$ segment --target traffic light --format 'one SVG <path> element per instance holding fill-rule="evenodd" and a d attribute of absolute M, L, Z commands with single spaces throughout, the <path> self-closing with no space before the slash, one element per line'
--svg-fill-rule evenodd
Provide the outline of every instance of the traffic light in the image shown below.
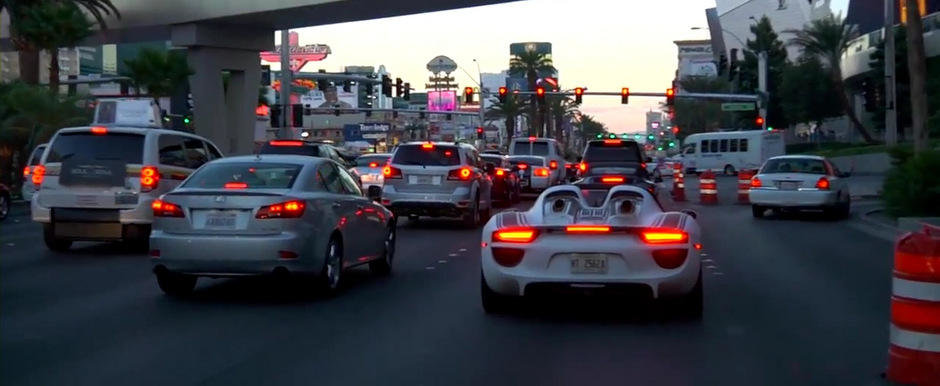
<path fill-rule="evenodd" d="M 390 78 L 386 75 L 382 75 L 382 94 L 386 96 L 387 97 L 391 97 L 392 95 L 392 89 L 391 78 Z"/>
<path fill-rule="evenodd" d="M 668 144 L 669 147 L 672 148 L 670 147 L 675 147 L 675 143 L 673 141 L 669 141 Z"/>
<path fill-rule="evenodd" d="M 395 83 L 396 97 L 402 97 L 403 93 L 403 80 L 400 78 L 396 78 Z"/>
<path fill-rule="evenodd" d="M 679 126 L 673 126 L 671 130 L 674 135 L 677 135 L 680 129 Z"/>
<path fill-rule="evenodd" d="M 504 86 L 498 88 L 498 98 L 500 103 L 505 103 L 508 93 L 508 88 Z"/>
<path fill-rule="evenodd" d="M 655 139 L 655 136 L 651 134 L 647 136 L 648 140 L 652 141 L 653 140 Z"/>
<path fill-rule="evenodd" d="M 756 126 L 759 128 L 763 128 L 764 122 L 765 124 L 765 120 L 763 117 L 759 116 L 757 116 L 754 121 Z"/>
<path fill-rule="evenodd" d="M 191 118 L 188 116 L 184 116 L 183 119 L 183 123 L 187 125 L 191 123 Z"/>
<path fill-rule="evenodd" d="M 544 87 L 540 86 L 536 88 L 536 93 L 537 99 L 539 103 L 543 103 L 545 102 L 545 98 L 546 92 Z"/>
<path fill-rule="evenodd" d="M 630 93 L 629 88 L 625 87 L 621 89 L 621 103 L 624 104 L 628 104 L 629 97 Z"/>
<path fill-rule="evenodd" d="M 575 103 L 580 104 L 582 103 L 582 99 L 584 91 L 584 89 L 580 87 L 578 87 L 574 89 L 575 101 Z"/>
<path fill-rule="evenodd" d="M 728 73 L 728 80 L 733 82 L 738 65 L 737 55 L 738 49 L 733 47 L 730 51 L 730 59 Z"/>
<path fill-rule="evenodd" d="M 484 139 L 484 131 L 483 127 L 477 127 L 476 131 L 478 140 L 479 139 Z"/>
<path fill-rule="evenodd" d="M 671 106 L 674 105 L 675 99 L 675 92 L 674 88 L 668 88 L 665 93 L 666 97 L 666 101 L 667 105 Z"/>
<path fill-rule="evenodd" d="M 603 135 L 603 133 L 600 133 L 596 135 L 596 138 L 599 139 L 603 138 L 604 133 Z"/>
<path fill-rule="evenodd" d="M 410 83 L 406 82 L 405 84 L 404 82 L 403 99 L 406 100 L 410 100 Z"/>
<path fill-rule="evenodd" d="M 293 104 L 291 107 L 292 127 L 303 127 L 303 120 L 304 106 L 301 104 Z"/>
<path fill-rule="evenodd" d="M 464 91 L 465 103 L 465 104 L 469 104 L 473 103 L 473 97 L 474 91 L 472 87 L 465 87 Z"/>

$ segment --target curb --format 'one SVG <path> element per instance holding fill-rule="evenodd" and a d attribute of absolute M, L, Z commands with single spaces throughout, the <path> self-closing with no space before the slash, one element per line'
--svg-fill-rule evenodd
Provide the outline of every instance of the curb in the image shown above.
<path fill-rule="evenodd" d="M 875 213 L 883 212 L 885 208 L 875 208 L 867 210 L 859 215 L 858 217 L 862 220 L 869 224 L 874 225 L 897 232 L 901 232 L 900 228 L 894 225 L 885 224 L 885 223 L 871 218 L 870 216 Z"/>

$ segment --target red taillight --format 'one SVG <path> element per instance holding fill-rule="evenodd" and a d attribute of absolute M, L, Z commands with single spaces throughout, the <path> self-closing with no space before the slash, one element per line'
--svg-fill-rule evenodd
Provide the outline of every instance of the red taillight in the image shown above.
<path fill-rule="evenodd" d="M 556 161 L 552 160 L 549 164 L 549 168 L 553 170 L 557 169 L 558 165 Z"/>
<path fill-rule="evenodd" d="M 141 169 L 140 180 L 140 186 L 142 192 L 148 192 L 153 190 L 158 187 L 160 176 L 157 167 L 151 166 L 145 166 Z"/>
<path fill-rule="evenodd" d="M 370 162 L 369 165 L 370 168 L 374 168 L 378 167 L 378 163 L 376 162 Z"/>
<path fill-rule="evenodd" d="M 46 168 L 42 165 L 36 165 L 32 171 L 32 175 L 31 179 L 34 185 L 39 186 L 42 184 L 46 172 Z"/>
<path fill-rule="evenodd" d="M 473 172 L 470 168 L 466 167 L 461 167 L 463 168 L 451 170 L 448 174 L 447 180 L 467 180 L 471 178 Z"/>
<path fill-rule="evenodd" d="M 686 260 L 688 253 L 688 249 L 661 249 L 652 251 L 652 254 L 656 264 L 665 269 L 674 269 L 680 267 Z"/>
<path fill-rule="evenodd" d="M 760 179 L 756 176 L 752 178 L 750 182 L 750 187 L 753 188 L 758 188 L 762 187 L 762 183 Z"/>
<path fill-rule="evenodd" d="M 103 135 L 107 134 L 107 128 L 105 127 L 100 126 L 96 126 L 91 128 L 91 133 L 97 135 Z"/>
<path fill-rule="evenodd" d="M 623 183 L 625 180 L 625 178 L 620 176 L 605 176 L 600 179 L 604 183 Z"/>
<path fill-rule="evenodd" d="M 496 176 L 503 176 L 505 175 L 505 171 L 502 169 L 497 169 L 495 172 Z"/>
<path fill-rule="evenodd" d="M 159 249 L 154 249 L 149 251 L 149 254 L 151 257 L 158 258 L 160 257 L 161 253 Z"/>
<path fill-rule="evenodd" d="M 605 139 L 603 142 L 604 144 L 609 145 L 618 145 L 622 144 L 622 141 L 618 139 Z"/>
<path fill-rule="evenodd" d="M 243 182 L 229 182 L 224 184 L 224 188 L 227 189 L 246 189 L 248 186 L 248 184 Z"/>
<path fill-rule="evenodd" d="M 536 137 L 532 136 L 528 137 L 528 140 L 531 141 L 535 141 L 536 139 Z"/>
<path fill-rule="evenodd" d="M 610 232 L 610 227 L 601 225 L 570 225 L 566 227 L 566 232 L 571 233 L 606 233 Z"/>
<path fill-rule="evenodd" d="M 640 163 L 641 169 L 645 169 L 647 168 L 647 164 L 644 162 L 642 163 Z"/>
<path fill-rule="evenodd" d="M 304 142 L 303 141 L 295 140 L 272 140 L 268 142 L 272 146 L 289 146 L 296 147 L 303 146 Z"/>
<path fill-rule="evenodd" d="M 282 218 L 298 218 L 302 216 L 306 206 L 304 201 L 300 201 L 294 200 L 266 206 L 260 208 L 255 217 L 259 219 Z"/>
<path fill-rule="evenodd" d="M 383 166 L 383 177 L 386 179 L 401 179 L 402 175 L 401 170 L 389 165 Z"/>
<path fill-rule="evenodd" d="M 550 176 L 549 175 L 549 169 L 545 168 L 535 168 L 534 172 L 535 176 L 544 177 Z"/>
<path fill-rule="evenodd" d="M 676 244 L 688 242 L 688 234 L 682 230 L 665 228 L 650 228 L 652 229 L 647 229 L 641 232 L 641 237 L 644 242 L 648 244 Z"/>
<path fill-rule="evenodd" d="M 429 150 L 434 148 L 434 144 L 430 142 L 426 142 L 428 143 L 424 143 L 421 145 L 422 149 L 424 149 Z"/>
<path fill-rule="evenodd" d="M 171 203 L 159 200 L 154 200 L 151 205 L 154 217 L 184 217 L 183 211 L 178 205 Z"/>
<path fill-rule="evenodd" d="M 25 166 L 23 170 L 23 174 L 24 180 L 30 175 L 30 168 L 29 166 Z"/>
<path fill-rule="evenodd" d="M 493 259 L 500 265 L 506 267 L 513 267 L 518 265 L 522 261 L 525 252 L 524 249 L 500 247 L 493 247 L 492 249 Z"/>
<path fill-rule="evenodd" d="M 284 259 L 294 259 L 298 257 L 298 255 L 296 252 L 284 250 L 279 250 L 278 253 L 279 258 Z"/>
<path fill-rule="evenodd" d="M 520 170 L 524 170 L 528 168 L 528 165 L 524 163 L 520 163 L 517 165 Z"/>
<path fill-rule="evenodd" d="M 535 229 L 529 228 L 508 228 L 499 230 L 493 232 L 492 237 L 492 241 L 497 242 L 524 243 L 528 243 L 532 241 L 537 237 L 538 233 Z"/>
<path fill-rule="evenodd" d="M 815 186 L 817 189 L 824 190 L 829 190 L 830 186 L 830 184 L 829 180 L 825 177 L 821 177 L 817 182 Z"/>
<path fill-rule="evenodd" d="M 583 162 L 582 162 L 578 164 L 578 169 L 582 172 L 586 172 L 588 168 L 588 167 L 587 163 Z"/>

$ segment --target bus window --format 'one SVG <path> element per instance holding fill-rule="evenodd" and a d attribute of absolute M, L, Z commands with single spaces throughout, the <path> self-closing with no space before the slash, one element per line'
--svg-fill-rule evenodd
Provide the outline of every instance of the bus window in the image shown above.
<path fill-rule="evenodd" d="M 723 153 L 726 152 L 728 152 L 728 141 L 727 139 L 723 139 L 721 140 L 720 141 L 720 147 L 719 151 Z"/>
<path fill-rule="evenodd" d="M 717 153 L 718 152 L 719 142 L 718 140 L 711 140 L 710 143 L 710 152 L 715 153 Z"/>
<path fill-rule="evenodd" d="M 701 153 L 708 153 L 709 151 L 709 140 L 702 140 L 701 143 Z"/>
<path fill-rule="evenodd" d="M 738 139 L 730 139 L 729 147 L 729 151 L 732 152 L 737 152 L 738 150 Z"/>
<path fill-rule="evenodd" d="M 739 148 L 741 152 L 747 152 L 748 150 L 748 140 L 745 138 L 741 138 L 740 141 Z"/>

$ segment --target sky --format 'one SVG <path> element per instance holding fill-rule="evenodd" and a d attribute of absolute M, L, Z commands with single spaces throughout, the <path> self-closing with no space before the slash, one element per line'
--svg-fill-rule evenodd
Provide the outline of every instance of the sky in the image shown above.
<path fill-rule="evenodd" d="M 708 39 L 707 29 L 691 31 L 691 27 L 706 27 L 705 9 L 715 6 L 715 0 L 528 0 L 518 2 L 364 21 L 319 26 L 296 29 L 301 45 L 320 43 L 331 46 L 332 55 L 322 61 L 308 63 L 302 70 L 337 72 L 349 65 L 385 66 L 393 78 L 400 77 L 421 92 L 429 74 L 425 65 L 436 55 L 447 55 L 473 78 L 459 68 L 453 75 L 461 88 L 474 85 L 477 71 L 476 58 L 483 73 L 499 72 L 508 68 L 510 42 L 552 42 L 554 66 L 558 69 L 560 86 L 565 89 L 585 87 L 592 91 L 616 91 L 628 86 L 632 92 L 662 92 L 671 85 L 678 61 L 675 40 Z M 614 132 L 645 132 L 645 112 L 657 109 L 662 98 L 631 97 L 628 105 L 621 105 L 619 97 L 585 96 L 580 110 L 604 123 Z M 849 0 L 833 0 L 833 10 L 843 9 Z"/>

